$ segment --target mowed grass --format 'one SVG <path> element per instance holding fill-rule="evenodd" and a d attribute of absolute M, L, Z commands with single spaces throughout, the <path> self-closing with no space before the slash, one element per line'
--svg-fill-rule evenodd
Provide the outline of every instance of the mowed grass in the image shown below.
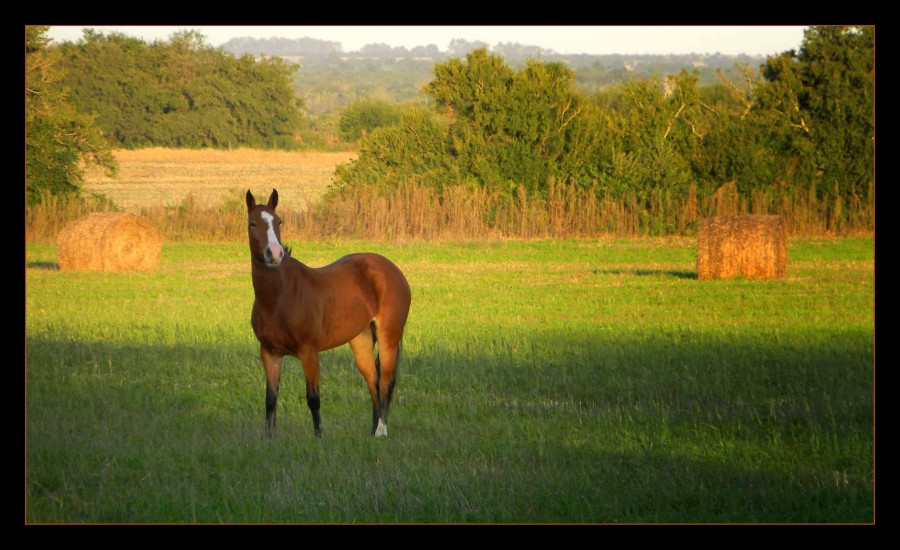
<path fill-rule="evenodd" d="M 318 200 L 332 180 L 335 167 L 356 158 L 356 152 L 333 152 L 238 149 L 232 150 L 147 148 L 138 150 L 118 150 L 114 153 L 120 167 L 117 178 L 106 177 L 98 168 L 86 170 L 84 190 L 104 195 L 122 209 L 136 211 L 143 207 L 166 206 L 177 206 L 189 200 L 205 207 L 216 207 L 233 196 L 236 190 L 252 189 L 256 193 L 269 193 L 273 187 L 291 197 L 292 208 L 303 210 Z"/>
<path fill-rule="evenodd" d="M 790 241 L 788 279 L 777 281 L 697 281 L 694 243 L 688 240 L 533 241 L 454 244 L 293 243 L 293 255 L 314 267 L 363 248 L 388 255 L 407 273 L 414 295 L 387 439 L 371 438 L 369 397 L 346 346 L 321 355 L 324 438 L 315 439 L 305 401 L 302 368 L 289 358 L 282 378 L 277 436 L 264 438 L 264 377 L 248 319 L 253 297 L 246 244 L 165 244 L 158 272 L 127 274 L 62 272 L 55 269 L 56 248 L 47 244 L 26 246 L 26 518 L 27 522 L 276 523 L 693 523 L 869 523 L 874 521 L 874 254 L 872 238 Z"/>

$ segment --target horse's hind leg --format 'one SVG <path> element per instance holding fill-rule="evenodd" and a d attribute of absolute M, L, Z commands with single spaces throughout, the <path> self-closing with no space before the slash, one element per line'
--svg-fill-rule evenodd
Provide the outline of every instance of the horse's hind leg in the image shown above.
<path fill-rule="evenodd" d="M 266 377 L 266 420 L 265 429 L 268 436 L 274 435 L 276 423 L 276 418 L 277 398 L 279 389 L 282 363 L 284 358 L 261 345 L 261 357 Z"/>
<path fill-rule="evenodd" d="M 306 385 L 306 394 L 307 404 L 312 416 L 314 428 L 314 432 L 317 437 L 321 437 L 323 434 L 320 417 L 319 370 L 318 354 L 316 350 L 305 350 L 299 355 L 303 366 Z"/>
<path fill-rule="evenodd" d="M 379 348 L 377 362 L 380 363 L 379 368 L 380 373 L 378 386 L 379 398 L 379 410 L 378 414 L 379 418 L 375 432 L 376 436 L 387 436 L 387 420 L 393 392 L 396 381 L 395 370 L 398 347 L 390 348 L 379 343 Z"/>
<path fill-rule="evenodd" d="M 380 411 L 378 387 L 378 381 L 379 375 L 374 352 L 375 339 L 373 331 L 368 324 L 363 331 L 349 342 L 352 351 L 355 359 L 356 366 L 365 379 L 369 390 L 372 401 L 373 418 L 372 423 L 372 434 L 376 434 L 377 429 L 380 416 Z"/>
<path fill-rule="evenodd" d="M 377 325 L 378 356 L 376 360 L 378 375 L 378 397 L 379 409 L 378 414 L 379 418 L 375 435 L 387 436 L 387 421 L 389 410 L 396 381 L 396 369 L 399 356 L 402 334 L 402 328 L 398 331 Z"/>

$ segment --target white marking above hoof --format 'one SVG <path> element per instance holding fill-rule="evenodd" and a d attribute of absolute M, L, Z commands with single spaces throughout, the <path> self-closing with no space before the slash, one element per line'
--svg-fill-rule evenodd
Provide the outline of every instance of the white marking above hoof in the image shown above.
<path fill-rule="evenodd" d="M 387 437 L 387 427 L 380 418 L 378 424 L 375 431 L 375 437 Z"/>

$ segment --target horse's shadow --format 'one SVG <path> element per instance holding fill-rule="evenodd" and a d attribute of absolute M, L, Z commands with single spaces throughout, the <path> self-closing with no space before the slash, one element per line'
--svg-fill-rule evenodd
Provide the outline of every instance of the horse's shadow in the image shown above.
<path fill-rule="evenodd" d="M 35 269 L 54 270 L 60 270 L 60 266 L 58 262 L 38 261 L 27 262 L 26 267 L 29 268 Z"/>

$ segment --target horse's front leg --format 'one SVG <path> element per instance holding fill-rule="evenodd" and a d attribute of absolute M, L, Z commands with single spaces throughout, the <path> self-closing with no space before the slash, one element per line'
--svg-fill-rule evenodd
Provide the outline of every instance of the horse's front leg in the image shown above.
<path fill-rule="evenodd" d="M 261 347 L 261 357 L 266 377 L 266 419 L 265 430 L 267 435 L 271 437 L 275 434 L 277 400 L 280 383 L 281 369 L 284 356 L 278 354 L 262 345 Z"/>
<path fill-rule="evenodd" d="M 323 433 L 320 417 L 319 371 L 318 352 L 313 349 L 306 349 L 299 355 L 303 366 L 306 385 L 306 397 L 308 406 L 311 412 L 313 422 L 314 432 L 317 437 L 322 437 Z"/>

